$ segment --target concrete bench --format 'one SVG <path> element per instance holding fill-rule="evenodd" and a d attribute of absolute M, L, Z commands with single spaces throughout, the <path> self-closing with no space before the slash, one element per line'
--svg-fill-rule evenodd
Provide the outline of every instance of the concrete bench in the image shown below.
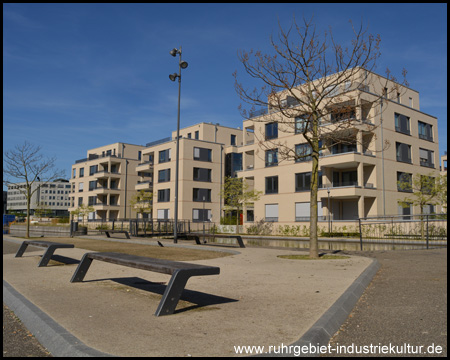
<path fill-rule="evenodd" d="M 208 266 L 168 260 L 111 252 L 96 252 L 92 253 L 85 253 L 70 282 L 82 282 L 93 260 L 97 260 L 130 267 L 172 275 L 161 300 L 155 313 L 156 316 L 168 315 L 173 314 L 183 291 L 188 280 L 192 276 L 215 275 L 220 273 L 220 267 Z"/>
<path fill-rule="evenodd" d="M 110 234 L 113 233 L 124 233 L 127 238 L 130 239 L 130 236 L 128 231 L 124 230 L 98 230 L 102 233 L 103 231 L 109 239 L 111 237 Z"/>
<path fill-rule="evenodd" d="M 47 249 L 39 263 L 38 267 L 46 267 L 51 258 L 54 252 L 58 248 L 74 248 L 74 244 L 59 243 L 46 241 L 29 241 L 27 240 L 22 243 L 15 256 L 16 257 L 22 257 L 23 254 L 28 246 L 29 245 L 40 247 L 47 248 Z"/>
<path fill-rule="evenodd" d="M 186 235 L 187 240 L 188 239 L 193 239 L 195 240 L 197 244 L 201 244 L 200 239 L 201 237 L 208 238 L 235 238 L 240 248 L 245 248 L 245 246 L 243 242 L 242 237 L 238 235 L 228 234 L 214 234 L 204 233 L 206 234 L 200 233 L 191 233 Z"/>

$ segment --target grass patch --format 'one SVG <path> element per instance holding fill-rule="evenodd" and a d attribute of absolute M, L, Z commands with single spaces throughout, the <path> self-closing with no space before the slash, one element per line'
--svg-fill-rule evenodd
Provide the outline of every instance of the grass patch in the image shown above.
<path fill-rule="evenodd" d="M 327 255 L 323 255 L 321 256 L 317 259 L 313 259 L 308 256 L 310 255 L 279 255 L 278 258 L 288 259 L 295 260 L 329 260 L 342 259 L 346 259 L 350 258 L 349 256 L 345 256 Z"/>
<path fill-rule="evenodd" d="M 53 237 L 49 238 L 38 238 L 41 240 L 74 244 L 76 248 L 84 249 L 99 252 L 116 252 L 140 256 L 179 261 L 189 261 L 213 259 L 233 255 L 226 252 L 220 252 L 204 250 L 198 250 L 179 247 L 161 247 L 157 246 L 131 243 L 127 243 L 93 239 L 75 238 L 60 238 Z"/>

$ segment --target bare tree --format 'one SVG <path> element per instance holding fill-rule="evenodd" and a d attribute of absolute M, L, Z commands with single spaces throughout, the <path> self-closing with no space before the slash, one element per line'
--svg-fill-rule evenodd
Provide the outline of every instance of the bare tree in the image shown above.
<path fill-rule="evenodd" d="M 372 36 L 362 25 L 356 29 L 350 21 L 353 37 L 348 47 L 335 42 L 331 28 L 321 37 L 312 21 L 303 20 L 303 26 L 298 26 L 294 18 L 292 26 L 285 32 L 281 25 L 277 43 L 270 37 L 275 55 L 264 54 L 259 51 L 240 52 L 238 56 L 244 67 L 246 73 L 263 85 L 252 90 L 246 89 L 237 79 L 237 72 L 235 72 L 235 88 L 242 101 L 251 106 L 248 112 L 241 104 L 239 108 L 243 116 L 257 122 L 274 123 L 281 133 L 302 134 L 306 145 L 297 148 L 275 136 L 271 139 L 265 134 L 255 132 L 254 136 L 261 149 L 276 149 L 277 162 L 288 160 L 298 161 L 305 159 L 312 161 L 310 200 L 310 257 L 318 258 L 317 223 L 318 217 L 317 208 L 319 157 L 321 151 L 340 144 L 355 146 L 360 143 L 364 149 L 368 148 L 368 141 L 374 141 L 376 124 L 374 120 L 383 110 L 383 99 L 399 96 L 408 85 L 406 79 L 400 85 L 387 68 L 385 77 L 377 76 L 372 72 L 380 55 L 380 36 Z M 362 130 L 373 135 L 363 141 L 361 136 Z M 406 78 L 406 70 L 401 74 Z"/>
<path fill-rule="evenodd" d="M 54 180 L 65 176 L 64 170 L 59 170 L 55 169 L 55 157 L 45 159 L 41 153 L 41 147 L 33 145 L 26 141 L 21 145 L 16 145 L 13 150 L 9 150 L 4 153 L 3 176 L 3 184 L 6 186 L 19 182 L 25 182 L 25 186 L 16 188 L 25 196 L 27 204 L 27 226 L 26 237 L 29 238 L 30 222 L 30 208 L 32 196 L 42 185 Z M 32 187 L 35 182 L 39 183 L 38 186 Z"/>

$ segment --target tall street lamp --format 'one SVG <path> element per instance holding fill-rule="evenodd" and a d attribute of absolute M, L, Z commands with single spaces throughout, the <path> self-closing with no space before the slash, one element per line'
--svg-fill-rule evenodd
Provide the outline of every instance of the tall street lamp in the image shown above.
<path fill-rule="evenodd" d="M 177 243 L 178 233 L 177 234 L 178 211 L 178 190 L 179 168 L 179 140 L 180 118 L 180 106 L 181 84 L 181 69 L 185 69 L 188 67 L 188 63 L 186 61 L 182 61 L 181 58 L 182 50 L 181 52 L 181 45 L 179 49 L 174 48 L 169 52 L 174 58 L 178 53 L 179 57 L 179 73 L 170 74 L 169 77 L 171 81 L 175 81 L 178 77 L 179 88 L 178 97 L 178 109 L 177 124 L 176 147 L 176 160 L 175 183 L 175 197 L 174 226 L 174 243 Z"/>

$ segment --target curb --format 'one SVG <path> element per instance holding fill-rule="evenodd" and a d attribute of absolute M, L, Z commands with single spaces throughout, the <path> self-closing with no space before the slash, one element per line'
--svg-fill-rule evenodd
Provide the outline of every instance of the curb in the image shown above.
<path fill-rule="evenodd" d="M 40 343 L 55 357 L 112 357 L 113 355 L 101 352 L 89 347 L 82 342 L 57 323 L 50 317 L 13 288 L 10 284 L 3 280 L 3 301 L 15 314 Z"/>
<path fill-rule="evenodd" d="M 300 356 L 307 357 L 318 357 L 322 354 L 318 351 L 318 347 L 327 346 L 332 336 L 337 332 L 348 317 L 350 313 L 377 272 L 380 267 L 379 262 L 374 258 L 372 262 L 366 269 L 341 296 L 320 318 L 301 338 L 292 344 L 287 346 L 283 346 L 280 353 L 266 353 L 257 356 L 274 357 L 278 357 L 295 356 L 293 352 L 289 350 L 295 347 L 297 350 L 302 349 Z M 306 352 L 302 350 L 307 349 L 312 352 Z M 287 353 L 282 353 L 285 347 Z"/>

